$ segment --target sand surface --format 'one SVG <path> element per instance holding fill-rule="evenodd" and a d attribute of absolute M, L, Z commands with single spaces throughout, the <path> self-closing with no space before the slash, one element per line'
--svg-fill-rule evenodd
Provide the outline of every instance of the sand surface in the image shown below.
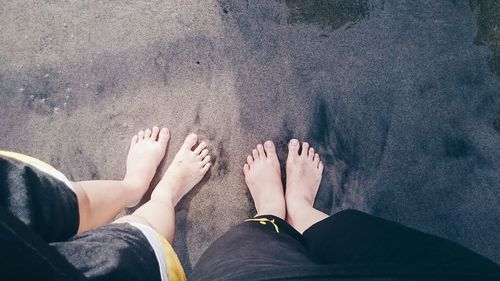
<path fill-rule="evenodd" d="M 255 213 L 240 168 L 248 152 L 258 143 L 271 138 L 279 147 L 281 160 L 286 159 L 285 144 L 292 136 L 309 142 L 322 154 L 326 167 L 317 203 L 318 208 L 331 213 L 347 208 L 355 208 L 451 239 L 500 263 L 500 129 L 494 127 L 500 100 L 500 81 L 491 68 L 492 49 L 476 43 L 477 21 L 469 1 L 318 1 L 313 6 L 307 1 L 58 1 L 43 2 L 2 0 L 0 4 L 0 112 L 1 148 L 32 155 L 52 164 L 73 180 L 96 179 L 120 179 L 124 172 L 124 164 L 130 137 L 140 129 L 155 125 L 168 126 L 173 134 L 166 165 L 189 132 L 196 132 L 209 143 L 215 160 L 210 174 L 178 207 L 177 235 L 174 245 L 188 273 L 209 244 L 228 229 Z"/>

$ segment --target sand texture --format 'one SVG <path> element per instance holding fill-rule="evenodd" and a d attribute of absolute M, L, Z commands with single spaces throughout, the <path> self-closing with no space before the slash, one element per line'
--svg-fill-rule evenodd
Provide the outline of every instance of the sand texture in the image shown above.
<path fill-rule="evenodd" d="M 156 125 L 168 126 L 173 134 L 166 163 L 171 160 L 186 135 L 194 131 L 210 144 L 214 161 L 210 174 L 178 207 L 177 236 L 174 244 L 188 273 L 208 245 L 228 229 L 254 213 L 252 202 L 245 187 L 241 167 L 247 155 L 257 143 L 270 139 L 278 145 L 280 160 L 286 159 L 285 144 L 292 137 L 308 141 L 322 154 L 326 167 L 316 206 L 329 213 L 348 208 L 355 208 L 451 239 L 500 263 L 500 125 L 495 129 L 500 100 L 500 79 L 492 69 L 493 46 L 477 43 L 477 14 L 468 0 L 424 1 L 190 1 L 52 1 L 0 0 L 0 112 L 1 148 L 32 155 L 52 164 L 74 180 L 93 179 L 120 179 L 123 175 L 129 140 L 138 130 Z"/>

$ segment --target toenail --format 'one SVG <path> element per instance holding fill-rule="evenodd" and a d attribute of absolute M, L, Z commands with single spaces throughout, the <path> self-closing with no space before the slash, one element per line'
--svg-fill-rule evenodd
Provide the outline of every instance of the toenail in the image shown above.
<path fill-rule="evenodd" d="M 292 139 L 291 142 L 291 144 L 295 146 L 296 145 L 298 145 L 298 140 L 296 139 Z"/>
<path fill-rule="evenodd" d="M 266 147 L 271 148 L 272 148 L 272 142 L 270 141 L 266 141 L 265 144 Z"/>

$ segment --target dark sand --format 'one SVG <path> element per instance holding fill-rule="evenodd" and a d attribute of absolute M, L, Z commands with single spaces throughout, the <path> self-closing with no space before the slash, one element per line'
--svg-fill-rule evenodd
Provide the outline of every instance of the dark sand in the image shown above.
<path fill-rule="evenodd" d="M 355 208 L 451 239 L 500 263 L 500 124 L 496 129 L 500 99 L 500 81 L 495 70 L 499 44 L 491 41 L 498 36 L 498 29 L 478 30 L 478 23 L 482 26 L 479 7 L 490 1 L 391 1 L 317 1 L 314 7 L 304 1 L 184 1 L 98 1 L 90 3 L 55 1 L 46 4 L 30 1 L 0 1 L 0 123 L 2 148 L 32 155 L 53 164 L 74 180 L 93 179 L 118 179 L 122 176 L 129 138 L 140 129 L 157 125 L 170 127 L 173 137 L 167 154 L 170 160 L 188 132 L 197 132 L 210 143 L 215 161 L 209 177 L 178 205 L 178 228 L 174 245 L 188 272 L 211 242 L 233 225 L 252 215 L 254 211 L 240 169 L 247 154 L 257 143 L 270 139 L 279 145 L 281 161 L 285 159 L 285 143 L 292 137 L 309 141 L 321 154 L 327 165 L 317 202 L 318 208 L 331 213 L 347 208 Z M 485 15 L 487 28 L 498 23 L 498 17 Z"/>

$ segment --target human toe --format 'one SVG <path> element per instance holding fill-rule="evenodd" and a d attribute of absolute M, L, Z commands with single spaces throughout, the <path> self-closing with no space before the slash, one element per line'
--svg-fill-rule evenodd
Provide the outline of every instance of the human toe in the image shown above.
<path fill-rule="evenodd" d="M 299 145 L 299 141 L 296 139 L 291 139 L 288 146 L 289 150 L 289 156 L 298 156 Z"/>
<path fill-rule="evenodd" d="M 143 130 L 142 130 L 138 132 L 138 141 L 140 141 L 144 139 L 144 136 L 145 134 Z"/>
<path fill-rule="evenodd" d="M 149 128 L 145 130 L 144 138 L 147 139 L 149 139 L 151 136 L 152 132 Z"/>
<path fill-rule="evenodd" d="M 198 159 L 204 159 L 206 156 L 208 157 L 210 156 L 207 156 L 209 154 L 209 150 L 208 149 L 204 149 L 200 154 L 198 157 L 200 158 Z"/>
<path fill-rule="evenodd" d="M 163 144 L 166 145 L 168 143 L 170 135 L 169 132 L 170 131 L 166 128 L 162 128 L 159 134 L 158 141 Z"/>
<path fill-rule="evenodd" d="M 211 167 L 211 163 L 210 162 L 208 163 L 204 166 L 203 167 L 201 171 L 204 175 L 210 168 Z"/>
<path fill-rule="evenodd" d="M 158 135 L 160 130 L 158 126 L 154 126 L 152 130 L 151 139 L 155 141 L 158 139 Z"/>
<path fill-rule="evenodd" d="M 320 161 L 320 157 L 318 153 L 317 152 L 314 156 L 313 163 L 314 161 L 314 166 L 317 167 L 318 167 Z"/>
<path fill-rule="evenodd" d="M 266 155 L 264 151 L 264 146 L 263 148 L 262 144 L 258 144 L 257 146 L 257 150 L 259 154 L 260 158 L 262 158 L 266 157 Z"/>
<path fill-rule="evenodd" d="M 247 163 L 249 166 L 250 167 L 252 166 L 254 162 L 254 158 L 253 157 L 249 155 L 248 157 L 247 155 Z"/>
<path fill-rule="evenodd" d="M 308 158 L 311 160 L 313 160 L 315 153 L 315 152 L 314 148 L 310 147 L 312 148 L 309 148 L 308 154 Z"/>
<path fill-rule="evenodd" d="M 276 152 L 274 144 L 272 141 L 266 141 L 264 144 L 265 150 L 267 155 L 270 156 L 275 156 L 276 154 Z"/>
<path fill-rule="evenodd" d="M 136 144 L 138 140 L 138 136 L 136 135 L 134 135 L 131 140 L 131 146 L 135 145 Z"/>
<path fill-rule="evenodd" d="M 201 153 L 207 146 L 207 143 L 204 141 L 202 141 L 196 148 L 194 151 L 195 154 L 197 155 Z"/>
<path fill-rule="evenodd" d="M 302 146 L 302 150 L 300 155 L 304 157 L 307 157 L 308 153 L 309 145 L 309 143 L 305 142 L 303 142 Z"/>
<path fill-rule="evenodd" d="M 245 175 L 250 171 L 250 168 L 248 164 L 246 162 L 243 166 L 243 171 Z"/>
<path fill-rule="evenodd" d="M 194 145 L 196 144 L 197 140 L 197 135 L 195 134 L 191 134 L 187 136 L 183 144 L 183 148 L 191 150 Z"/>
<path fill-rule="evenodd" d="M 252 153 L 254 160 L 255 161 L 260 159 L 259 155 L 259 151 L 258 153 L 257 149 L 253 149 L 252 152 Z"/>
<path fill-rule="evenodd" d="M 211 157 L 209 156 L 211 155 L 208 155 L 202 159 L 202 166 L 203 166 L 210 162 Z"/>

